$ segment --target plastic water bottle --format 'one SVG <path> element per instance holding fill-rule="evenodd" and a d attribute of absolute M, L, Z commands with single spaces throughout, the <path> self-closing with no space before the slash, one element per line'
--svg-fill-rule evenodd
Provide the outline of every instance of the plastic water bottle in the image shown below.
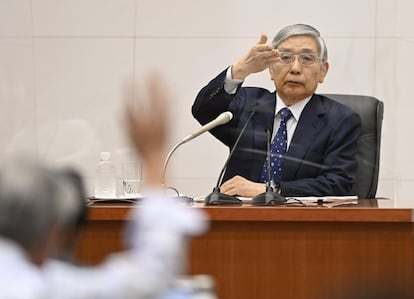
<path fill-rule="evenodd" d="M 113 164 L 110 159 L 110 152 L 101 152 L 100 156 L 100 160 L 101 160 L 96 169 L 95 176 L 95 198 L 116 198 L 116 173 L 115 168 Z"/>

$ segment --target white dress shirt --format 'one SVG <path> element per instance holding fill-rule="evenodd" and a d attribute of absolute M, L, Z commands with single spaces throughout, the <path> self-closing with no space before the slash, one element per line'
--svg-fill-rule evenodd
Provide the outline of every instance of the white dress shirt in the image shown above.
<path fill-rule="evenodd" d="M 208 224 L 204 215 L 199 209 L 192 209 L 163 196 L 153 195 L 136 209 L 132 209 L 131 220 L 127 232 L 128 241 L 133 249 L 112 256 L 101 265 L 90 267 L 81 267 L 60 261 L 50 260 L 41 269 L 33 265 L 25 259 L 23 251 L 18 246 L 10 246 L 7 241 L 0 242 L 0 281 L 2 285 L 0 289 L 0 298 L 33 299 L 81 299 L 144 298 L 149 299 L 162 297 L 174 279 L 183 269 L 186 257 L 186 241 L 188 237 L 205 232 Z"/>
<path fill-rule="evenodd" d="M 44 279 L 43 274 L 40 268 L 30 262 L 24 251 L 15 243 L 5 238 L 0 237 L 0 298 L 15 299 L 40 299 L 49 298 L 48 287 Z"/>
<path fill-rule="evenodd" d="M 102 265 L 96 267 L 82 268 L 56 261 L 48 263 L 44 269 L 52 292 L 52 298 L 66 299 L 81 298 L 87 299 L 92 298 L 158 298 L 165 292 L 176 275 L 182 272 L 186 257 L 186 241 L 187 237 L 205 232 L 207 225 L 206 219 L 200 210 L 186 207 L 172 199 L 152 194 L 138 209 L 133 209 L 128 229 L 128 241 L 133 249 L 130 251 L 114 255 Z"/>
<path fill-rule="evenodd" d="M 276 106 L 274 123 L 273 128 L 272 140 L 273 140 L 280 126 L 281 118 L 280 113 L 279 115 L 280 110 L 286 107 L 292 112 L 292 116 L 287 122 L 287 148 L 289 148 L 292 138 L 296 129 L 297 124 L 300 118 L 302 112 L 306 105 L 309 101 L 311 97 L 306 98 L 288 107 L 286 105 L 280 98 L 276 92 Z M 233 79 L 231 73 L 231 65 L 227 70 L 225 79 L 224 86 L 225 91 L 229 94 L 235 94 L 239 85 L 243 83 L 243 80 L 237 79 Z"/>

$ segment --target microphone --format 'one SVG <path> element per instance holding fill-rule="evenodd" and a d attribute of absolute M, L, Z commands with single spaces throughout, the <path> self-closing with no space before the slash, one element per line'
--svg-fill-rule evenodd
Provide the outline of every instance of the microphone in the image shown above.
<path fill-rule="evenodd" d="M 281 195 L 274 192 L 272 185 L 274 185 L 271 176 L 270 155 L 270 151 L 271 137 L 270 130 L 269 127 L 266 131 L 267 135 L 267 163 L 268 181 L 266 184 L 266 190 L 265 192 L 258 195 L 252 199 L 252 205 L 258 206 L 269 205 L 282 205 L 286 203 L 286 198 Z"/>
<path fill-rule="evenodd" d="M 167 166 L 170 159 L 173 153 L 183 144 L 210 130 L 220 125 L 226 124 L 227 123 L 232 119 L 233 115 L 231 112 L 227 111 L 222 113 L 215 119 L 206 124 L 191 134 L 190 134 L 184 138 L 171 149 L 169 153 L 168 153 L 163 165 L 162 178 L 162 183 L 165 184 L 165 175 Z"/>
<path fill-rule="evenodd" d="M 227 123 L 232 119 L 233 115 L 231 112 L 227 111 L 222 113 L 217 117 L 217 118 L 201 127 L 201 128 L 185 137 L 185 138 L 180 142 L 185 143 L 193 139 L 207 131 L 208 131 L 220 125 L 226 124 Z"/>
<path fill-rule="evenodd" d="M 236 204 L 242 204 L 241 200 L 235 196 L 232 196 L 221 193 L 220 188 L 224 175 L 225 171 L 232 156 L 239 142 L 251 119 L 256 112 L 259 102 L 256 103 L 246 121 L 237 138 L 221 171 L 216 185 L 213 189 L 212 193 L 207 196 L 204 201 L 205 205 Z"/>

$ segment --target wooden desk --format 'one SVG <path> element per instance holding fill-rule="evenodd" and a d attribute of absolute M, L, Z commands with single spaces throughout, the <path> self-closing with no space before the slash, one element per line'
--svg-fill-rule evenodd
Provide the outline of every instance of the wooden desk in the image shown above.
<path fill-rule="evenodd" d="M 189 272 L 193 274 L 210 274 L 216 279 L 218 296 L 225 299 L 242 298 L 338 298 L 338 293 L 351 287 L 357 282 L 373 282 L 378 287 L 386 285 L 397 288 L 410 298 L 414 298 L 414 230 L 412 209 L 378 209 L 375 200 L 360 200 L 358 205 L 353 207 L 321 208 L 257 207 L 244 206 L 220 207 L 204 207 L 195 205 L 194 208 L 203 208 L 212 220 L 209 232 L 193 241 L 189 255 Z M 78 250 L 78 255 L 81 260 L 92 263 L 100 262 L 108 253 L 122 249 L 121 232 L 130 205 L 109 205 L 97 204 L 91 206 L 87 225 L 82 233 Z"/>

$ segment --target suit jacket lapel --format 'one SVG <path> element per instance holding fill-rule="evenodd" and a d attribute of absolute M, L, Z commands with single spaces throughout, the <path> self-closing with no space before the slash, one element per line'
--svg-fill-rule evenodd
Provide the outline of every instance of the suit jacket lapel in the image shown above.
<path fill-rule="evenodd" d="M 323 118 L 327 111 L 325 106 L 319 95 L 313 95 L 311 99 L 305 107 L 298 122 L 297 126 L 289 147 L 286 158 L 283 163 L 283 173 L 282 180 L 288 180 L 294 178 L 299 167 L 303 161 L 312 144 L 317 137 L 318 134 L 324 125 Z"/>
<path fill-rule="evenodd" d="M 265 159 L 266 159 L 266 148 L 267 140 L 266 129 L 270 129 L 272 135 L 273 127 L 274 117 L 276 102 L 275 92 L 267 94 L 260 99 L 260 103 L 257 109 L 257 112 L 252 120 L 253 143 L 252 148 L 256 149 L 259 151 L 252 156 L 252 159 L 262 161 L 262 163 L 252 163 L 251 176 L 254 180 L 259 180 L 261 175 Z"/>

